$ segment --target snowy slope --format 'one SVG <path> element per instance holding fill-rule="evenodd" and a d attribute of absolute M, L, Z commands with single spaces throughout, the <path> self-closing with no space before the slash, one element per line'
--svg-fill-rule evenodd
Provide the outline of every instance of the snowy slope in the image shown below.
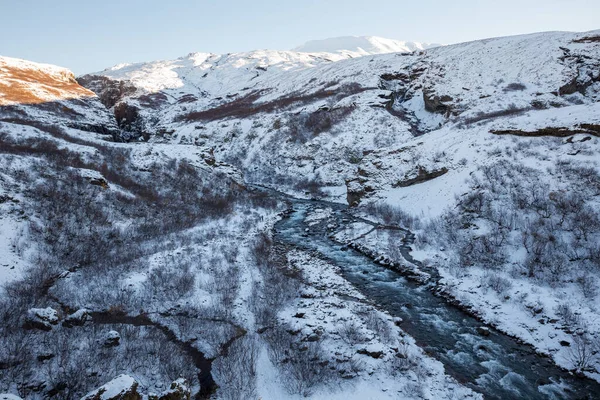
<path fill-rule="evenodd" d="M 316 53 L 321 52 L 345 54 L 353 57 L 386 53 L 407 52 L 411 52 L 439 46 L 438 44 L 433 44 L 414 42 L 401 41 L 373 36 L 345 36 L 320 40 L 315 40 L 307 42 L 293 49 L 293 51 L 299 52 Z"/>
<path fill-rule="evenodd" d="M 258 175 L 261 169 L 270 168 L 276 174 L 318 177 L 328 186 L 344 187 L 348 181 L 359 180 L 353 189 L 372 195 L 400 181 L 413 178 L 418 165 L 429 171 L 443 168 L 450 160 L 436 160 L 431 151 L 412 150 L 408 153 L 396 151 L 424 141 L 419 135 L 445 127 L 451 131 L 446 137 L 462 138 L 453 127 L 469 128 L 484 122 L 529 113 L 597 102 L 600 89 L 598 43 L 579 39 L 599 34 L 595 32 L 582 33 L 549 32 L 529 35 L 490 39 L 429 49 L 420 54 L 385 54 L 349 59 L 327 53 L 306 53 L 263 51 L 224 55 L 194 54 L 175 60 L 115 67 L 98 73 L 80 77 L 80 82 L 96 91 L 101 98 L 117 87 L 127 86 L 131 89 L 120 96 L 114 96 L 108 106 L 127 109 L 136 117 L 125 126 L 132 126 L 147 138 L 185 143 L 199 143 L 214 147 L 217 154 Z M 369 160 L 375 157 L 389 159 L 390 169 L 374 171 Z M 305 126 L 308 116 L 314 125 L 320 119 L 331 125 L 327 130 Z M 275 164 L 266 155 L 275 147 L 280 155 Z M 420 160 L 415 164 L 414 153 L 418 153 Z"/>
<path fill-rule="evenodd" d="M 41 64 L 19 59 L 7 57 L 0 57 L 0 106 L 15 104 L 48 102 L 53 101 L 86 97 L 96 97 L 93 92 L 78 85 L 72 72 L 67 69 L 47 64 Z"/>
<path fill-rule="evenodd" d="M 18 59 L 0 56 L 0 120 L 11 121 L 18 121 L 22 123 L 42 122 L 67 125 L 101 133 L 111 134 L 116 132 L 117 128 L 114 122 L 114 118 L 99 101 L 94 92 L 78 84 L 73 73 L 65 68 Z"/>

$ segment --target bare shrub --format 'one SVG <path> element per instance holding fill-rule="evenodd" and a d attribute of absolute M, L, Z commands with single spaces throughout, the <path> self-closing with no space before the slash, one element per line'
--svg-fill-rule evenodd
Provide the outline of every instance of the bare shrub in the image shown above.
<path fill-rule="evenodd" d="M 600 358 L 600 349 L 596 348 L 596 343 L 586 334 L 573 336 L 573 345 L 569 350 L 570 359 L 577 371 L 593 371 L 593 366 L 597 363 Z"/>
<path fill-rule="evenodd" d="M 315 388 L 326 383 L 332 378 L 332 374 L 325 356 L 318 343 L 309 343 L 298 346 L 295 350 L 293 356 L 288 359 L 286 363 L 280 365 L 284 385 L 291 394 L 299 394 L 306 397 L 312 394 Z"/>
<path fill-rule="evenodd" d="M 496 274 L 491 273 L 484 276 L 484 282 L 486 286 L 490 288 L 499 295 L 505 296 L 512 287 L 511 281 Z"/>
<path fill-rule="evenodd" d="M 297 114 L 291 114 L 288 118 L 287 125 L 291 140 L 297 143 L 304 143 L 321 133 L 330 131 L 333 127 L 344 119 L 353 111 L 354 107 L 339 107 L 329 110 L 320 110 L 310 113 L 301 112 Z"/>
<path fill-rule="evenodd" d="M 229 347 L 228 354 L 224 357 L 218 358 L 213 364 L 213 369 L 216 381 L 221 383 L 218 392 L 218 397 L 228 400 L 248 399 L 257 397 L 256 378 L 256 365 L 258 354 L 258 349 L 256 341 L 253 337 L 246 336 L 237 340 Z"/>
<path fill-rule="evenodd" d="M 350 346 L 356 346 L 357 344 L 366 343 L 367 339 L 362 331 L 361 327 L 352 321 L 345 320 L 339 329 L 338 327 L 338 333 L 340 337 L 344 342 Z"/>
<path fill-rule="evenodd" d="M 410 347 L 406 342 L 402 342 L 399 347 L 397 353 L 391 358 L 387 364 L 388 372 L 393 376 L 400 376 L 408 371 L 412 370 L 418 366 L 418 360 L 414 354 L 410 351 Z"/>

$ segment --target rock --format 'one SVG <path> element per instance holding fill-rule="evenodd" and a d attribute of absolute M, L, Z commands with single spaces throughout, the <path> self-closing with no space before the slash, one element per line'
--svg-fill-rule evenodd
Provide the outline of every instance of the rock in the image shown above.
<path fill-rule="evenodd" d="M 139 384 L 135 379 L 127 375 L 121 375 L 97 389 L 89 393 L 80 400 L 141 400 L 142 396 L 137 391 Z"/>
<path fill-rule="evenodd" d="M 314 333 L 313 333 L 306 337 L 305 341 L 310 342 L 315 342 L 319 341 L 320 338 L 318 334 Z"/>
<path fill-rule="evenodd" d="M 58 317 L 58 313 L 54 308 L 48 307 L 43 309 L 41 308 L 33 308 L 29 309 L 26 321 L 23 327 L 26 329 L 38 329 L 46 331 L 50 331 L 54 325 L 58 324 L 59 319 Z"/>
<path fill-rule="evenodd" d="M 63 326 L 70 328 L 74 326 L 83 326 L 90 318 L 89 311 L 85 309 L 80 309 L 75 312 L 67 316 L 63 322 Z"/>
<path fill-rule="evenodd" d="M 369 347 L 357 350 L 357 353 L 369 356 L 375 359 L 378 359 L 382 357 L 384 353 L 380 349 L 373 346 L 369 346 Z"/>
<path fill-rule="evenodd" d="M 491 332 L 490 332 L 489 328 L 479 326 L 481 327 L 477 327 L 477 331 L 481 336 L 485 336 L 485 337 L 489 336 Z"/>
<path fill-rule="evenodd" d="M 50 352 L 43 352 L 37 355 L 37 360 L 41 362 L 48 360 L 49 360 L 55 357 L 55 354 L 54 354 Z"/>
<path fill-rule="evenodd" d="M 449 171 L 446 167 L 436 170 L 429 171 L 424 167 L 419 165 L 417 168 L 416 175 L 414 174 L 405 176 L 405 180 L 399 180 L 391 186 L 395 188 L 400 187 L 406 187 L 425 182 L 434 179 L 447 173 Z"/>
<path fill-rule="evenodd" d="M 570 347 L 570 342 L 563 340 L 562 340 L 558 343 L 563 347 Z"/>
<path fill-rule="evenodd" d="M 101 179 L 90 179 L 89 182 L 90 184 L 101 187 L 101 188 L 106 189 L 109 187 L 108 182 L 103 178 L 99 178 Z"/>
<path fill-rule="evenodd" d="M 346 181 L 347 194 L 346 198 L 347 202 L 350 207 L 354 207 L 358 205 L 361 201 L 363 197 L 366 194 L 364 188 L 361 184 L 358 179 L 354 179 Z"/>
<path fill-rule="evenodd" d="M 104 345 L 104 346 L 109 347 L 114 347 L 119 345 L 120 343 L 120 334 L 116 331 L 113 330 L 108 332 L 109 333 L 105 336 Z"/>
<path fill-rule="evenodd" d="M 425 108 L 428 111 L 434 113 L 446 114 L 451 112 L 451 107 L 448 103 L 454 100 L 453 98 L 447 95 L 438 96 L 433 89 L 423 88 L 423 97 Z"/>
<path fill-rule="evenodd" d="M 402 324 L 403 320 L 402 318 L 398 317 L 394 317 L 393 320 L 394 325 L 396 326 L 400 326 Z"/>
<path fill-rule="evenodd" d="M 188 383 L 185 379 L 181 378 L 175 381 L 171 384 L 170 388 L 157 397 L 157 400 L 190 400 L 191 396 L 191 390 Z"/>

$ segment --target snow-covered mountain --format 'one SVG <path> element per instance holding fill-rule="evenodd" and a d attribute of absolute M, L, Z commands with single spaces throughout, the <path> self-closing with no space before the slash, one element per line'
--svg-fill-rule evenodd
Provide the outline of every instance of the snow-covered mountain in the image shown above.
<path fill-rule="evenodd" d="M 333 53 L 338 53 L 346 55 L 357 56 L 402 52 L 411 52 L 439 46 L 439 44 L 430 44 L 426 43 L 402 41 L 373 36 L 344 36 L 340 37 L 309 41 L 293 49 L 293 51 L 299 52 L 316 53 L 320 52 Z"/>

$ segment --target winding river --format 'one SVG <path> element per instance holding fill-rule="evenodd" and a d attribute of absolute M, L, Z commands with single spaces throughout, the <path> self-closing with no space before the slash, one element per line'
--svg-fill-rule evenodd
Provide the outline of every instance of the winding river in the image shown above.
<path fill-rule="evenodd" d="M 402 318 L 401 328 L 413 337 L 426 353 L 443 363 L 447 373 L 463 384 L 482 394 L 485 399 L 600 399 L 600 384 L 590 379 L 577 377 L 559 368 L 548 358 L 536 354 L 532 347 L 520 343 L 516 340 L 489 327 L 489 336 L 481 336 L 478 331 L 484 324 L 431 291 L 431 287 L 407 279 L 400 273 L 380 265 L 359 252 L 341 245 L 330 238 L 326 221 L 309 227 L 304 220 L 307 214 L 315 208 L 332 208 L 332 216 L 340 227 L 355 219 L 349 214 L 345 206 L 330 202 L 302 200 L 286 197 L 292 206 L 292 212 L 275 225 L 275 239 L 285 244 L 310 251 L 314 251 L 341 268 L 342 275 L 368 298 L 374 300 L 380 308 L 393 316 Z M 408 248 L 406 244 L 403 252 L 408 258 Z"/>

